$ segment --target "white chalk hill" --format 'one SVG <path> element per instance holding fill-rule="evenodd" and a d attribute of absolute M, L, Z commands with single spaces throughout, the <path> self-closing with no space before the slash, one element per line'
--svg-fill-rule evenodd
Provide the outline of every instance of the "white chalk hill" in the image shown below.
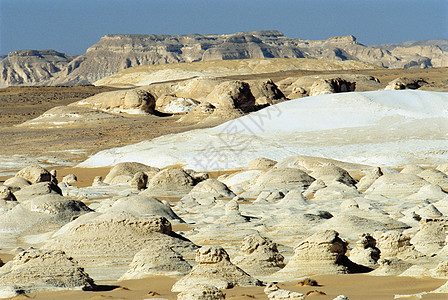
<path fill-rule="evenodd" d="M 396 91 L 353 92 L 315 96 L 280 103 L 209 129 L 202 129 L 164 136 L 132 145 L 101 151 L 79 165 L 83 167 L 111 166 L 121 162 L 132 161 L 159 167 L 181 163 L 184 167 L 199 170 L 229 169 L 247 166 L 248 162 L 257 157 L 266 157 L 276 160 L 293 155 L 304 155 L 325 157 L 349 162 L 376 165 L 400 166 L 407 164 L 437 164 L 448 160 L 448 93 L 408 90 Z"/>

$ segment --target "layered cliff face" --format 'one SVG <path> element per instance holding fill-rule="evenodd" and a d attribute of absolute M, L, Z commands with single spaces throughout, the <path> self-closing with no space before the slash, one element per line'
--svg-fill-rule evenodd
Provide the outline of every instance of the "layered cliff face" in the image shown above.
<path fill-rule="evenodd" d="M 0 87 L 3 87 L 15 85 L 32 85 L 52 78 L 54 74 L 64 69 L 73 58 L 74 57 L 52 50 L 18 50 L 11 53 L 2 60 L 0 62 Z"/>
<path fill-rule="evenodd" d="M 374 64 L 380 67 L 396 68 L 419 67 L 436 67 L 448 65 L 448 53 L 435 46 L 419 46 L 401 50 L 397 48 L 390 50 L 360 45 L 353 36 L 334 37 L 326 40 L 314 41 L 303 40 L 298 38 L 289 38 L 277 31 L 267 31 L 240 32 L 235 34 L 215 35 L 201 35 L 197 34 L 183 35 L 106 35 L 97 43 L 88 49 L 85 54 L 78 57 L 60 67 L 51 61 L 43 64 L 27 76 L 21 76 L 29 79 L 17 79 L 13 72 L 20 73 L 14 68 L 3 68 L 3 72 L 8 79 L 9 84 L 25 84 L 37 82 L 44 85 L 68 85 L 89 84 L 127 68 L 140 65 L 164 64 L 185 62 L 263 58 L 303 58 L 337 60 L 341 61 L 350 60 L 360 61 Z M 56 71 L 52 72 L 50 65 L 55 65 Z M 9 55 L 4 61 L 10 61 Z M 42 59 L 40 54 L 37 59 Z"/>

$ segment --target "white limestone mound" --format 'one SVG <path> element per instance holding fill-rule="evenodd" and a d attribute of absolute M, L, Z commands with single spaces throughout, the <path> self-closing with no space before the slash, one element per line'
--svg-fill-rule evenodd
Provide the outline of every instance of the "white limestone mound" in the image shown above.
<path fill-rule="evenodd" d="M 240 211 L 238 202 L 233 199 L 228 201 L 225 205 L 225 214 L 218 220 L 227 224 L 231 224 L 248 222 L 251 219 L 248 217 L 242 216 Z"/>
<path fill-rule="evenodd" d="M 424 168 L 418 165 L 410 164 L 408 165 L 406 165 L 400 172 L 400 173 L 405 174 L 411 174 L 416 175 L 424 171 Z"/>
<path fill-rule="evenodd" d="M 207 179 L 197 184 L 190 192 L 188 195 L 194 199 L 204 197 L 209 197 L 222 198 L 224 197 L 231 198 L 237 195 L 231 191 L 226 185 L 218 180 L 214 179 Z"/>
<path fill-rule="evenodd" d="M 172 292 L 181 292 L 195 284 L 206 284 L 214 286 L 220 289 L 225 289 L 237 286 L 261 286 L 262 283 L 245 272 L 238 267 L 231 263 L 230 259 L 226 251 L 221 246 L 204 246 L 197 250 L 196 259 L 197 265 L 193 267 L 190 273 L 175 283 L 172 288 Z"/>
<path fill-rule="evenodd" d="M 344 199 L 356 197 L 359 197 L 361 193 L 357 190 L 355 186 L 351 185 L 350 186 L 337 181 L 333 181 L 325 187 L 318 190 L 314 193 L 314 200 L 339 199 Z"/>
<path fill-rule="evenodd" d="M 5 179 L 4 185 L 14 189 L 15 190 L 19 190 L 24 187 L 31 185 L 31 183 L 27 180 L 21 177 L 12 177 L 6 180 Z"/>
<path fill-rule="evenodd" d="M 124 163 L 119 163 L 115 165 L 111 169 L 103 181 L 105 183 L 110 184 L 115 177 L 121 176 L 126 175 L 124 176 L 129 176 L 132 178 L 135 174 L 139 172 L 143 172 L 148 175 L 154 174 L 160 171 L 160 169 L 146 165 L 141 163 L 133 162 L 122 162 Z"/>
<path fill-rule="evenodd" d="M 147 189 L 141 193 L 142 195 L 153 196 L 183 196 L 189 193 L 193 188 L 195 183 L 192 177 L 182 169 L 178 168 L 171 167 L 166 169 L 162 170 L 152 177 L 150 181 L 148 182 Z"/>
<path fill-rule="evenodd" d="M 155 100 L 154 96 L 144 89 L 132 89 L 128 90 L 123 90 L 106 92 L 100 93 L 72 104 L 72 106 L 76 106 L 87 107 L 93 109 L 102 110 L 108 112 L 136 114 L 149 113 L 154 111 L 155 105 Z"/>
<path fill-rule="evenodd" d="M 242 171 L 231 174 L 224 177 L 220 176 L 218 179 L 224 183 L 233 191 L 237 193 L 247 190 L 256 178 L 260 176 L 263 172 L 262 170 L 250 170 L 246 171 Z"/>
<path fill-rule="evenodd" d="M 297 207 L 303 205 L 307 205 L 309 204 L 309 200 L 303 195 L 301 191 L 297 190 L 291 190 L 286 193 L 286 194 L 277 204 L 277 206 L 282 207 Z"/>
<path fill-rule="evenodd" d="M 183 220 L 172 210 L 170 206 L 153 197 L 146 196 L 142 195 L 132 195 L 127 197 L 121 198 L 113 202 L 113 204 L 108 208 L 103 211 L 106 213 L 116 213 L 125 212 L 137 216 L 143 216 L 148 214 L 153 215 L 164 217 L 171 221 L 183 222 Z M 98 208 L 97 211 L 102 212 Z"/>
<path fill-rule="evenodd" d="M 419 191 L 421 187 L 429 183 L 417 175 L 402 173 L 392 173 L 390 174 L 386 174 L 378 178 L 365 192 L 369 194 L 382 195 L 388 197 L 404 198 Z"/>
<path fill-rule="evenodd" d="M 49 171 L 45 169 L 38 165 L 31 165 L 17 172 L 15 176 L 23 178 L 32 183 L 47 182 L 52 181 L 52 177 Z"/>
<path fill-rule="evenodd" d="M 50 182 L 39 182 L 41 183 L 36 183 L 32 185 L 24 187 L 20 190 L 14 193 L 18 201 L 23 201 L 32 199 L 38 196 L 47 195 L 62 195 L 62 191 L 61 191 L 60 187 Z"/>
<path fill-rule="evenodd" d="M 347 242 L 339 238 L 338 232 L 331 230 L 318 232 L 305 239 L 296 246 L 294 248 L 294 254 L 283 269 L 273 275 L 273 276 L 281 278 L 286 277 L 290 280 L 294 278 L 299 278 L 304 276 L 320 274 L 335 274 L 348 273 L 348 268 L 343 264 L 347 259 L 345 255 L 347 250 Z"/>
<path fill-rule="evenodd" d="M 359 205 L 356 200 L 352 198 L 353 199 L 347 199 L 343 201 L 340 205 L 341 211 L 357 211 L 355 210 L 359 209 Z"/>
<path fill-rule="evenodd" d="M 248 165 L 248 169 L 251 170 L 265 170 L 269 169 L 273 167 L 277 164 L 277 161 L 268 158 L 262 157 L 258 158 L 256 158 L 250 161 Z"/>
<path fill-rule="evenodd" d="M 376 167 L 371 170 L 371 172 L 366 175 L 362 177 L 356 185 L 357 189 L 361 192 L 365 192 L 377 179 L 383 175 L 383 172 L 380 167 Z"/>
<path fill-rule="evenodd" d="M 156 103 L 156 110 L 165 113 L 174 114 L 185 113 L 191 111 L 201 103 L 197 101 L 189 98 L 178 97 L 167 95 L 157 98 Z"/>
<path fill-rule="evenodd" d="M 182 256 L 170 247 L 165 245 L 155 245 L 143 249 L 137 253 L 135 255 L 127 271 L 120 279 L 121 280 L 138 279 L 154 275 L 183 275 L 188 273 L 191 269 L 190 264 L 184 260 Z"/>
<path fill-rule="evenodd" d="M 332 300 L 349 300 L 349 298 L 344 295 L 338 295 L 337 297 Z"/>
<path fill-rule="evenodd" d="M 259 234 L 253 234 L 245 237 L 242 242 L 240 249 L 243 255 L 235 257 L 232 262 L 248 273 L 256 277 L 270 275 L 282 269 L 285 265 L 283 256 L 279 252 L 277 248 L 277 244 Z"/>
<path fill-rule="evenodd" d="M 443 189 L 448 192 L 448 175 L 438 170 L 434 169 L 428 169 L 416 174 L 420 177 L 424 179 L 429 183 L 438 185 Z"/>
<path fill-rule="evenodd" d="M 35 197 L 29 200 L 20 201 L 20 203 L 6 213 L 0 215 L 0 232 L 35 232 L 50 231 L 58 228 L 69 222 L 73 219 L 81 215 L 92 211 L 82 201 L 67 198 L 56 194 L 49 194 Z"/>
<path fill-rule="evenodd" d="M 360 240 L 356 242 L 356 247 L 350 250 L 349 257 L 350 260 L 357 264 L 373 268 L 377 266 L 377 263 L 380 258 L 380 250 L 376 246 L 376 240 L 369 234 L 362 234 Z"/>
<path fill-rule="evenodd" d="M 411 260 L 416 259 L 423 256 L 423 254 L 416 250 L 414 245 L 410 242 L 411 238 L 407 235 L 395 230 L 383 232 L 377 239 L 377 247 L 381 250 L 381 259 L 390 258 L 395 258 L 405 260 Z"/>
<path fill-rule="evenodd" d="M 10 261 L 0 268 L 0 298 L 17 296 L 18 294 L 29 293 L 51 289 L 72 289 L 77 288 L 90 289 L 94 289 L 95 285 L 93 280 L 72 258 L 67 256 L 63 251 L 55 250 L 38 250 L 35 249 L 22 252 L 17 255 Z"/>
<path fill-rule="evenodd" d="M 414 246 L 416 250 L 428 256 L 431 256 L 439 252 L 446 244 L 448 225 L 448 219 L 444 218 L 425 218 L 420 221 L 420 228 L 418 232 L 412 237 L 410 241 Z"/>
<path fill-rule="evenodd" d="M 211 285 L 205 284 L 195 284 L 187 287 L 181 292 L 177 295 L 177 299 L 180 300 L 221 300 L 225 299 L 226 294 L 216 287 Z"/>
<path fill-rule="evenodd" d="M 172 232 L 170 222 L 164 217 L 152 215 L 135 216 L 128 213 L 109 213 L 104 214 L 92 213 L 84 215 L 66 225 L 56 232 L 51 239 L 47 241 L 44 247 L 50 249 L 61 249 L 77 260 L 96 278 L 118 279 L 127 269 L 136 253 L 145 248 L 149 248 L 155 245 L 166 245 L 182 255 L 186 260 L 193 258 L 193 251 L 198 247 L 188 240 Z"/>
<path fill-rule="evenodd" d="M 407 200 L 416 200 L 419 202 L 427 200 L 437 201 L 446 198 L 448 195 L 448 193 L 442 190 L 442 188 L 438 185 L 432 184 L 428 184 L 423 186 L 419 189 L 419 191 L 406 197 Z"/>
<path fill-rule="evenodd" d="M 298 169 L 288 168 L 273 168 L 268 171 L 257 178 L 254 183 L 247 192 L 252 193 L 256 197 L 263 191 L 293 190 L 306 190 L 309 186 L 315 179 L 303 171 Z"/>
<path fill-rule="evenodd" d="M 161 167 L 177 164 L 197 170 L 205 170 L 234 169 L 246 166 L 254 158 L 267 156 L 276 161 L 292 155 L 299 155 L 317 156 L 359 164 L 381 166 L 387 165 L 395 167 L 415 163 L 436 165 L 446 161 L 446 156 L 442 150 L 446 149 L 447 142 L 446 138 L 448 101 L 447 92 L 407 91 L 383 91 L 340 93 L 303 98 L 299 100 L 282 102 L 212 128 L 195 130 L 179 134 L 172 134 L 136 144 L 114 149 L 104 150 L 85 161 L 79 166 L 107 166 L 126 161 L 136 161 L 150 165 Z M 434 131 L 434 125 L 442 130 Z"/>
<path fill-rule="evenodd" d="M 315 169 L 310 175 L 316 179 L 321 179 L 327 185 L 328 185 L 335 181 L 345 184 L 349 186 L 354 186 L 357 182 L 350 175 L 346 170 L 333 164 L 327 164 L 323 166 Z"/>
<path fill-rule="evenodd" d="M 304 294 L 287 290 L 279 288 L 276 284 L 270 283 L 268 283 L 264 290 L 265 294 L 267 295 L 268 299 L 289 299 L 300 300 L 304 300 L 306 296 Z"/>

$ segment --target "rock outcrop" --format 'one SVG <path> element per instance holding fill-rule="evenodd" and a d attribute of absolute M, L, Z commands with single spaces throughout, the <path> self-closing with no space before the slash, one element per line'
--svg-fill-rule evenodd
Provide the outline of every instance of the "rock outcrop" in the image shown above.
<path fill-rule="evenodd" d="M 252 235 L 246 236 L 242 242 L 240 249 L 243 254 L 244 255 L 236 257 L 233 261 L 235 264 L 253 276 L 265 276 L 277 272 L 285 266 L 284 257 L 279 252 L 277 248 L 277 244 L 272 242 L 271 240 L 258 234 L 254 234 Z"/>
<path fill-rule="evenodd" d="M 338 232 L 331 230 L 321 231 L 305 239 L 294 248 L 294 255 L 283 269 L 275 274 L 275 276 L 288 276 L 290 279 L 297 278 L 309 275 L 322 274 L 335 274 L 348 273 L 348 268 L 345 264 L 348 260 L 345 255 L 347 250 L 347 242 L 339 238 Z"/>
<path fill-rule="evenodd" d="M 191 269 L 190 264 L 184 260 L 182 256 L 170 247 L 165 245 L 154 245 L 152 246 L 141 250 L 135 255 L 130 265 L 128 270 L 120 279 L 122 280 L 137 279 L 153 275 L 172 275 L 187 274 Z"/>
<path fill-rule="evenodd" d="M 8 56 L 0 61 L 0 89 L 7 86 L 24 85 L 34 85 L 50 79 L 67 66 L 74 57 L 54 50 L 17 50 L 8 54 Z"/>
<path fill-rule="evenodd" d="M 95 287 L 94 281 L 72 258 L 67 256 L 63 251 L 55 250 L 37 250 L 33 249 L 22 252 L 17 255 L 9 262 L 0 268 L 0 298 L 17 296 L 18 294 L 27 293 L 51 289 L 71 289 L 75 288 L 92 289 Z"/>
<path fill-rule="evenodd" d="M 230 259 L 226 251 L 221 246 L 204 246 L 197 250 L 196 259 L 197 264 L 191 271 L 191 272 L 174 284 L 172 288 L 172 292 L 181 292 L 185 290 L 190 286 L 197 284 L 205 284 L 214 286 L 220 289 L 225 289 L 237 286 L 261 286 L 262 283 L 231 263 Z"/>

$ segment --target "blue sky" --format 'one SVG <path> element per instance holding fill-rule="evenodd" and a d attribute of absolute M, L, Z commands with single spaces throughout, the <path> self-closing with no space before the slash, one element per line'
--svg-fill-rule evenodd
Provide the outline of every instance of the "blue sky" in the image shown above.
<path fill-rule="evenodd" d="M 373 44 L 428 39 L 448 38 L 448 0 L 298 0 L 294 1 L 276 0 L 223 0 L 219 1 L 167 0 L 0 0 L 0 54 L 6 54 L 17 49 L 53 49 L 72 54 L 81 54 L 104 35 L 112 33 L 133 33 L 144 34 L 231 33 L 241 31 L 276 29 L 291 37 L 299 37 L 305 39 L 325 39 L 332 36 L 353 34 L 360 43 L 369 45 Z"/>

